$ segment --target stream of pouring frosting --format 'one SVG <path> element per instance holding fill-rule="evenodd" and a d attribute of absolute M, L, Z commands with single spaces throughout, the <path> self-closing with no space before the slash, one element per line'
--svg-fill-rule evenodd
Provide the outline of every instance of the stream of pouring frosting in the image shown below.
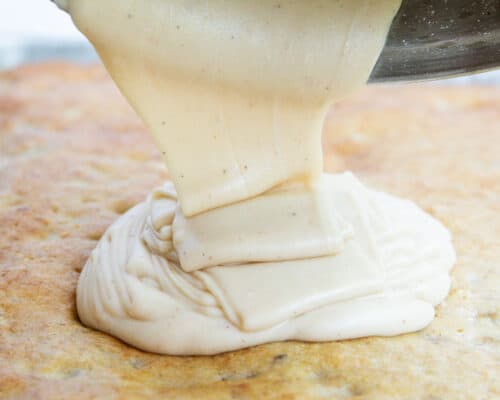
<path fill-rule="evenodd" d="M 383 45 L 391 21 L 400 3 L 396 0 L 286 0 L 282 1 L 204 0 L 108 0 L 66 0 L 64 6 L 82 32 L 91 40 L 115 82 L 148 126 L 164 155 L 173 182 L 153 191 L 147 199 L 118 219 L 104 234 L 83 269 L 77 288 L 77 309 L 83 324 L 109 333 L 141 349 L 164 354 L 212 354 L 279 340 L 325 341 L 374 335 L 394 335 L 421 329 L 433 319 L 435 306 L 446 296 L 450 285 L 449 272 L 456 258 L 448 231 L 438 222 L 410 202 L 366 188 L 351 173 L 322 174 L 321 130 L 324 116 L 331 104 L 365 83 Z"/>

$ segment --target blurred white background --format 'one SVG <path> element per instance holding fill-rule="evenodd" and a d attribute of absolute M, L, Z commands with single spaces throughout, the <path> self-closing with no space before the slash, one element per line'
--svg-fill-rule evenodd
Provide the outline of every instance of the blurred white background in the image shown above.
<path fill-rule="evenodd" d="M 97 61 L 97 57 L 93 49 L 83 36 L 74 26 L 69 16 L 60 10 L 49 0 L 0 0 L 0 69 L 12 68 L 24 63 L 36 62 L 54 59 L 63 59 L 86 63 Z"/>
<path fill-rule="evenodd" d="M 92 47 L 73 25 L 69 16 L 60 10 L 49 0 L 0 0 L 0 70 L 13 68 L 21 64 L 62 59 L 82 63 L 98 62 L 98 58 Z M 477 82 L 489 84 L 500 84 L 500 70 L 476 75 L 470 77 L 449 79 L 439 82 L 450 84 L 467 84 L 473 82 Z"/>

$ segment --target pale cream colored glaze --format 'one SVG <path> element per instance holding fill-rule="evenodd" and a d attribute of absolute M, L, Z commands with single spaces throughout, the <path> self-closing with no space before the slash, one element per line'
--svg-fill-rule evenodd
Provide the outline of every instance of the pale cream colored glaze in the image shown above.
<path fill-rule="evenodd" d="M 174 234 L 173 243 L 178 255 L 181 267 L 188 272 L 208 267 L 235 263 L 279 261 L 324 256 L 340 252 L 346 239 L 353 234 L 350 224 L 342 219 L 331 203 L 331 188 L 320 180 L 312 189 L 299 183 L 285 185 L 248 200 L 217 208 L 189 218 L 185 218 L 179 206 L 172 227 Z"/>
<path fill-rule="evenodd" d="M 179 0 L 150 0 L 141 3 L 131 0 L 71 0 L 69 10 L 76 24 L 95 46 L 108 70 L 121 90 L 149 127 L 164 155 L 184 213 L 189 216 L 256 195 L 293 178 L 316 180 L 322 172 L 321 129 L 328 104 L 364 84 L 384 43 L 388 26 L 399 4 L 399 0 L 310 0 L 262 1 L 228 0 L 197 1 Z"/>
<path fill-rule="evenodd" d="M 208 2 L 181 0 L 118 1 L 72 0 L 66 5 L 78 27 L 90 38 L 123 93 L 146 122 L 164 154 L 173 182 L 153 192 L 146 202 L 129 211 L 107 231 L 87 263 L 79 281 L 77 296 L 78 315 L 86 325 L 108 332 L 144 350 L 170 354 L 212 354 L 277 340 L 330 340 L 371 335 L 393 335 L 422 328 L 433 319 L 433 306 L 442 300 L 450 288 L 448 273 L 455 258 L 448 231 L 411 203 L 367 189 L 350 174 L 322 175 L 321 128 L 327 107 L 365 82 L 385 40 L 387 29 L 399 3 L 395 0 L 251 2 L 215 0 Z"/>
<path fill-rule="evenodd" d="M 334 340 L 372 335 L 394 335 L 421 329 L 434 318 L 433 305 L 438 304 L 448 293 L 450 282 L 448 274 L 455 257 L 449 234 L 442 225 L 410 202 L 367 189 L 350 173 L 324 176 L 324 184 L 331 188 L 331 204 L 343 219 L 351 222 L 354 234 L 339 254 L 305 260 L 214 267 L 191 273 L 184 272 L 175 261 L 170 227 L 175 218 L 176 198 L 171 183 L 153 191 L 148 200 L 129 211 L 109 228 L 90 257 L 79 280 L 77 296 L 79 316 L 85 324 L 107 332 L 145 350 L 171 354 L 213 354 L 266 342 L 293 339 L 312 341 Z"/>

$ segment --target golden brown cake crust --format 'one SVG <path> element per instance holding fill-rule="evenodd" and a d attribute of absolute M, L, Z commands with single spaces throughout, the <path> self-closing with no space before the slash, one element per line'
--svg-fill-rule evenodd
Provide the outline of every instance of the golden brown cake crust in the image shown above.
<path fill-rule="evenodd" d="M 143 199 L 150 189 L 168 177 L 153 142 L 101 67 L 80 67 L 59 64 L 34 66 L 0 74 L 0 398 L 81 399 L 96 398 L 243 399 L 352 399 L 491 399 L 500 395 L 499 295 L 500 279 L 500 89 L 481 87 L 442 87 L 421 85 L 369 88 L 332 110 L 325 126 L 324 145 L 326 170 L 350 169 L 369 185 L 412 199 L 446 224 L 453 233 L 459 261 L 452 274 L 453 288 L 448 298 L 437 310 L 437 319 L 424 331 L 392 338 L 373 338 L 314 344 L 292 342 L 271 344 L 211 357 L 172 357 L 149 354 L 136 350 L 107 335 L 81 326 L 75 313 L 74 294 L 79 271 L 105 228 L 129 207 Z"/>

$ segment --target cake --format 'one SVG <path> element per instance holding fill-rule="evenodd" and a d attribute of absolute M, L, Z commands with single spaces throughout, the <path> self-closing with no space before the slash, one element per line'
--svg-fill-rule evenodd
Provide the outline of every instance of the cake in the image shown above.
<path fill-rule="evenodd" d="M 500 395 L 499 318 L 500 251 L 497 244 L 500 231 L 500 163 L 500 88 L 474 86 L 455 87 L 424 84 L 417 85 L 368 87 L 332 109 L 324 127 L 325 170 L 330 171 L 351 170 L 366 184 L 412 200 L 446 225 L 452 233 L 459 260 L 452 273 L 452 287 L 449 297 L 438 307 L 435 321 L 423 331 L 391 338 L 371 338 L 316 344 L 295 342 L 275 343 L 209 357 L 176 357 L 155 355 L 139 351 L 105 334 L 84 327 L 78 320 L 75 307 L 75 287 L 82 266 L 106 228 L 130 207 L 143 200 L 150 190 L 168 179 L 168 173 L 146 129 L 122 97 L 102 67 L 46 64 L 0 73 L 0 397 L 15 398 L 150 398 L 215 399 L 274 398 L 278 399 L 349 398 L 363 399 L 400 398 L 446 399 L 453 398 L 489 399 Z"/>

